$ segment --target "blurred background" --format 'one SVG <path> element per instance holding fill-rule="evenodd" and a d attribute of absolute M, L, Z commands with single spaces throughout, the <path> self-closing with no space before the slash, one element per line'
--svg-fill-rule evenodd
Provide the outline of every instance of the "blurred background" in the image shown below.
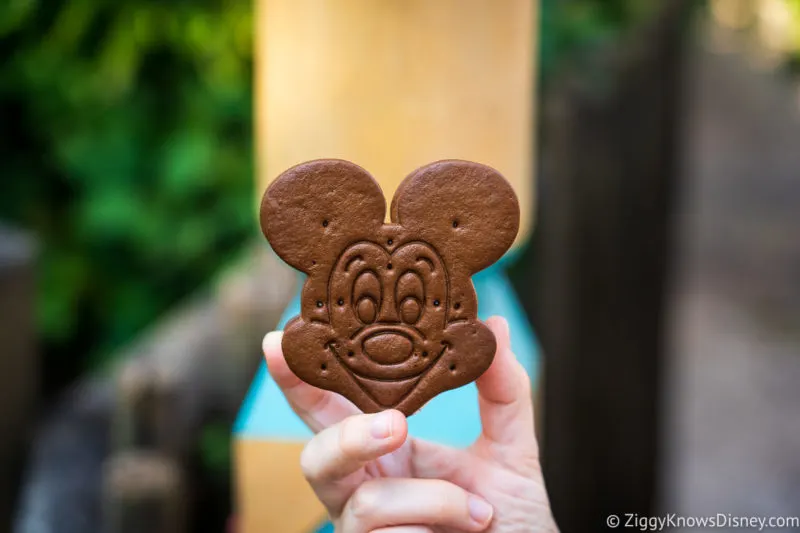
<path fill-rule="evenodd" d="M 800 0 L 717 0 L 693 3 L 638 0 L 542 0 L 540 9 L 536 227 L 531 241 L 510 271 L 541 344 L 545 368 L 538 396 L 543 403 L 544 461 L 557 518 L 565 531 L 599 530 L 608 512 L 789 516 L 800 510 L 800 91 Z M 266 251 L 254 216 L 260 192 L 254 177 L 254 6 L 252 0 L 7 0 L 0 5 L 0 282 L 0 432 L 0 531 L 221 531 L 232 527 L 230 427 L 260 357 L 259 336 L 273 327 L 293 290 L 294 276 Z"/>

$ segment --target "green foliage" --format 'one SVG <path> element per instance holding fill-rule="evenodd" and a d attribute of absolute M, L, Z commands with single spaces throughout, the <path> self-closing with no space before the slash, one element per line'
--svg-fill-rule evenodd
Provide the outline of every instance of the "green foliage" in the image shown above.
<path fill-rule="evenodd" d="M 790 13 L 791 20 L 790 27 L 791 49 L 789 50 L 785 59 L 787 69 L 796 76 L 800 76 L 800 0 L 787 0 L 788 9 Z"/>
<path fill-rule="evenodd" d="M 0 3 L 0 202 L 0 217 L 36 232 L 41 244 L 38 316 L 47 364 L 61 371 L 55 382 L 65 380 L 120 345 L 176 301 L 202 284 L 238 249 L 254 228 L 252 144 L 252 6 L 249 0 L 10 0 Z"/>
<path fill-rule="evenodd" d="M 229 470 L 231 462 L 231 427 L 227 424 L 216 422 L 209 422 L 202 427 L 200 438 L 198 443 L 199 451 L 199 455 L 203 463 L 202 466 L 205 471 L 221 475 L 226 475 Z"/>
<path fill-rule="evenodd" d="M 577 54 L 619 39 L 625 31 L 652 13 L 662 3 L 655 0 L 542 0 L 541 23 L 541 49 L 542 71 L 545 78 L 552 75 L 559 65 L 563 64 Z"/>

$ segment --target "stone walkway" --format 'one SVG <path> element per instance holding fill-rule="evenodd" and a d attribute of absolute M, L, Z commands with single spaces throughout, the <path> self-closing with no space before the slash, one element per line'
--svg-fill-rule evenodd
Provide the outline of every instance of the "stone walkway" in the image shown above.
<path fill-rule="evenodd" d="M 666 395 L 667 415 L 662 510 L 685 515 L 800 515 L 800 100 L 797 86 L 781 80 L 779 74 L 758 68 L 753 54 L 743 53 L 734 36 L 715 34 L 706 27 L 690 47 L 687 77 L 683 193 L 679 216 L 679 247 L 677 275 L 674 279 L 671 346 Z"/>

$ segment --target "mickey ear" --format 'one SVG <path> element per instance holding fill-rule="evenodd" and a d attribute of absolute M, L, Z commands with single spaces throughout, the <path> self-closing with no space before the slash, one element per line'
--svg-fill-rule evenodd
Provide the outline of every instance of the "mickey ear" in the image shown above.
<path fill-rule="evenodd" d="M 341 160 L 316 160 L 292 167 L 279 176 L 267 189 L 261 202 L 260 219 L 262 231 L 279 257 L 297 269 L 307 273 L 317 264 L 330 258 L 347 243 L 369 237 L 383 224 L 386 203 L 379 185 L 369 173 L 357 165 Z"/>
<path fill-rule="evenodd" d="M 399 186 L 392 203 L 392 221 L 398 223 L 420 235 L 449 260 L 452 268 L 465 270 L 471 275 L 487 267 L 499 259 L 513 243 L 519 227 L 520 210 L 517 198 L 511 185 L 494 169 L 485 165 L 466 161 L 446 160 L 427 165 L 413 172 Z"/>

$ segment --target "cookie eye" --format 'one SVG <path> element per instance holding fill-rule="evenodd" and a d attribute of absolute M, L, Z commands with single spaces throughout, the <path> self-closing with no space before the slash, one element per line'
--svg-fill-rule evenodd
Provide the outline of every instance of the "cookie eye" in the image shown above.
<path fill-rule="evenodd" d="M 368 270 L 361 273 L 356 279 L 353 286 L 353 300 L 355 303 L 355 311 L 356 315 L 361 322 L 368 325 L 376 320 L 382 295 L 380 283 L 374 272 Z"/>
<path fill-rule="evenodd" d="M 413 271 L 406 271 L 398 280 L 396 290 L 395 301 L 399 303 L 398 312 L 403 322 L 409 324 L 414 324 L 419 320 L 422 312 L 422 303 L 425 298 L 423 281 L 419 275 Z"/>
<path fill-rule="evenodd" d="M 416 323 L 419 319 L 421 311 L 421 306 L 419 300 L 413 297 L 406 297 L 401 303 L 400 308 L 400 312 L 403 322 L 410 324 Z"/>
<path fill-rule="evenodd" d="M 364 296 L 359 300 L 356 306 L 356 312 L 360 321 L 365 324 L 370 324 L 374 322 L 377 314 L 377 304 L 372 298 Z"/>

